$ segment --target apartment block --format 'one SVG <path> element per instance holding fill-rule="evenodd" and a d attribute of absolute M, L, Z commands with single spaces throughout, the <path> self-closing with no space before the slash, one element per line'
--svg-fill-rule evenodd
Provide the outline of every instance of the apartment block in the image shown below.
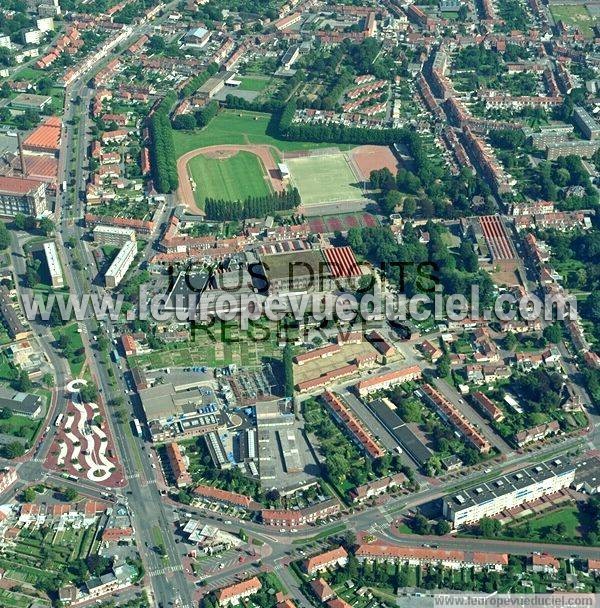
<path fill-rule="evenodd" d="M 56 288 L 60 288 L 64 286 L 64 279 L 61 265 L 56 246 L 54 242 L 48 242 L 43 245 L 46 260 L 52 287 Z"/>
<path fill-rule="evenodd" d="M 107 271 L 105 275 L 105 284 L 107 288 L 113 288 L 117 287 L 125 275 L 135 258 L 137 253 L 137 245 L 135 241 L 128 241 L 123 246 Z"/>
<path fill-rule="evenodd" d="M 127 241 L 136 241 L 136 234 L 134 228 L 126 228 L 104 225 L 96 225 L 93 230 L 93 234 L 94 242 L 104 245 L 123 246 Z"/>
<path fill-rule="evenodd" d="M 443 498 L 443 512 L 445 517 L 451 521 L 454 527 L 475 523 L 484 517 L 491 517 L 499 514 L 505 510 L 513 508 L 559 491 L 567 487 L 573 482 L 575 475 L 575 466 L 563 460 L 556 459 L 521 469 L 488 482 L 473 486 Z"/>

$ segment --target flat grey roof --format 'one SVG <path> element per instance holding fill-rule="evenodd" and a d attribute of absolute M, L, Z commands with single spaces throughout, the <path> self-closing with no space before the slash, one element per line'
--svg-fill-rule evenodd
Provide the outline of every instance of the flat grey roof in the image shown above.
<path fill-rule="evenodd" d="M 519 490 L 524 490 L 530 486 L 559 475 L 563 475 L 575 469 L 572 463 L 559 459 L 555 459 L 524 468 L 494 479 L 485 483 L 480 483 L 445 497 L 444 500 L 453 510 L 457 511 L 490 501 L 494 499 Z"/>

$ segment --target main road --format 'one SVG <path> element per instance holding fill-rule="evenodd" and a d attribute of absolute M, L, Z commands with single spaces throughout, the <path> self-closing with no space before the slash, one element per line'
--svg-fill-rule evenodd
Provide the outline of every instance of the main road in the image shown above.
<path fill-rule="evenodd" d="M 88 315 L 79 324 L 89 372 L 98 388 L 107 413 L 107 422 L 115 439 L 119 460 L 123 465 L 127 481 L 127 491 L 121 498 L 129 504 L 139 551 L 150 583 L 151 602 L 160 606 L 177 605 L 183 607 L 193 607 L 192 590 L 183 572 L 183 566 L 172 532 L 172 509 L 163 501 L 154 479 L 152 464 L 142 448 L 141 441 L 133 437 L 126 426 L 117 421 L 112 401 L 127 391 L 119 382 L 114 390 L 107 366 L 92 346 L 90 338 L 98 327 L 97 321 Z M 75 194 L 73 209 L 68 213 L 65 203 L 70 191 L 58 193 L 55 213 L 57 246 L 63 257 L 65 280 L 72 295 L 78 297 L 91 293 L 94 288 L 99 295 L 103 289 L 93 287 L 87 269 L 91 260 L 83 242 L 83 231 L 78 221 L 84 214 L 84 203 L 80 195 L 85 189 L 88 146 L 90 142 L 88 118 L 88 107 L 94 91 L 86 84 L 93 74 L 91 70 L 84 74 L 67 89 L 65 97 L 64 130 L 61 152 L 62 161 L 59 168 L 59 183 L 65 181 L 71 185 L 70 172 L 71 165 L 75 170 L 74 188 Z M 141 23 L 130 36 L 131 40 L 150 31 L 150 25 Z M 51 335 L 41 330 L 38 335 L 48 353 L 51 349 Z M 112 322 L 108 319 L 102 323 L 107 331 L 112 334 Z M 57 383 L 59 387 L 64 386 L 65 378 L 60 377 Z M 84 263 L 84 272 L 77 271 L 78 263 Z M 112 370 L 117 378 L 122 381 L 119 370 Z M 65 247 L 66 242 L 73 242 L 75 247 Z M 157 551 L 157 544 L 162 544 L 163 551 Z M 128 39 L 119 48 L 127 48 Z M 177 3 L 172 3 L 166 7 L 167 11 Z"/>

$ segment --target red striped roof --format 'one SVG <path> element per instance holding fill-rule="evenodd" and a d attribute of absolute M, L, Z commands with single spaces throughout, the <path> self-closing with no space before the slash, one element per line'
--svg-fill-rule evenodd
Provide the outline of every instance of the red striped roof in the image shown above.
<path fill-rule="evenodd" d="M 358 264 L 353 251 L 348 245 L 344 247 L 338 247 L 326 248 L 322 250 L 329 265 L 332 274 L 334 278 L 344 278 L 357 277 L 363 275 Z"/>

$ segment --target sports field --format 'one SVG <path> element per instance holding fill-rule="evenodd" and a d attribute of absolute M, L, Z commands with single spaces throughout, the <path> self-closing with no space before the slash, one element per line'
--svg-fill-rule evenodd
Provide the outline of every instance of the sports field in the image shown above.
<path fill-rule="evenodd" d="M 236 110 L 226 110 L 219 113 L 205 129 L 190 131 L 173 131 L 174 142 L 178 157 L 193 150 L 204 147 L 221 144 L 264 144 L 271 145 L 282 151 L 307 150 L 318 148 L 330 147 L 332 144 L 317 144 L 310 142 L 297 142 L 278 139 L 267 134 L 268 127 L 271 116 L 270 114 Z M 353 147 L 340 145 L 340 149 L 349 149 Z"/>
<path fill-rule="evenodd" d="M 593 38 L 593 27 L 598 20 L 592 16 L 585 5 L 570 5 L 572 4 L 556 5 L 552 4 L 550 8 L 552 15 L 556 21 L 563 21 L 565 25 L 578 28 L 585 37 L 590 39 Z"/>
<path fill-rule="evenodd" d="M 230 200 L 244 200 L 249 197 L 267 196 L 271 191 L 263 166 L 259 158 L 250 152 L 240 151 L 227 158 L 213 158 L 209 156 L 201 155 L 196 156 L 189 161 L 188 168 L 196 185 L 195 198 L 197 203 L 203 207 L 206 198 Z"/>
<path fill-rule="evenodd" d="M 286 158 L 285 161 L 290 171 L 292 183 L 296 186 L 300 194 L 302 205 L 307 206 L 313 206 L 335 202 L 367 200 L 363 194 L 362 185 L 351 168 L 345 154 L 340 152 L 331 154 L 293 158 Z"/>

